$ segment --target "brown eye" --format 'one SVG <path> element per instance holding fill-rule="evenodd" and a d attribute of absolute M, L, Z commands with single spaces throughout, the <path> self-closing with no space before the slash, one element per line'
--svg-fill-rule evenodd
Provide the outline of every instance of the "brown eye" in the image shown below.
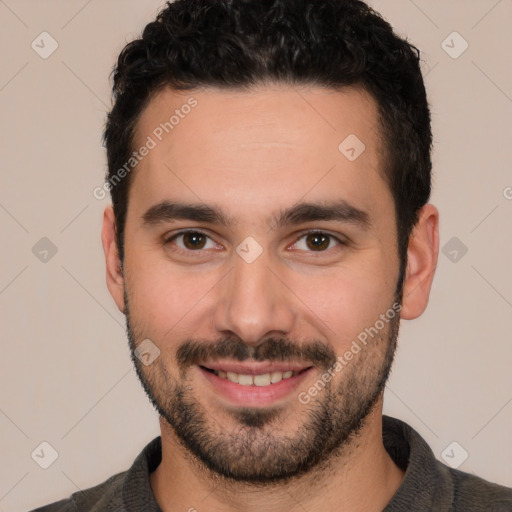
<path fill-rule="evenodd" d="M 294 244 L 294 249 L 309 252 L 326 252 L 331 249 L 345 244 L 340 239 L 328 233 L 317 231 L 312 231 L 303 234 Z"/>
<path fill-rule="evenodd" d="M 215 249 L 217 244 L 207 235 L 199 231 L 190 230 L 188 231 L 182 231 L 174 235 L 165 241 L 166 245 L 174 246 L 179 251 L 194 252 L 198 252 L 204 249 Z"/>
<path fill-rule="evenodd" d="M 206 241 L 206 237 L 202 233 L 194 232 L 188 232 L 183 234 L 182 235 L 183 239 L 183 243 L 186 248 L 191 250 L 204 248 Z"/>
<path fill-rule="evenodd" d="M 314 233 L 306 236 L 306 243 L 309 248 L 315 251 L 321 250 L 320 251 L 324 250 L 329 247 L 331 237 L 325 234 L 319 233 Z"/>

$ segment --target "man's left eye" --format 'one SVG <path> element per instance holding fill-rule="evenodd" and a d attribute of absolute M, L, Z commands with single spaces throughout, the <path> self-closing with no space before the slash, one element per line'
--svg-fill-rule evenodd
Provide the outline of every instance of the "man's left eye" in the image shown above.
<path fill-rule="evenodd" d="M 301 250 L 319 252 L 323 252 L 337 245 L 344 244 L 339 239 L 327 233 L 321 232 L 312 232 L 302 235 L 294 245 L 293 248 Z"/>

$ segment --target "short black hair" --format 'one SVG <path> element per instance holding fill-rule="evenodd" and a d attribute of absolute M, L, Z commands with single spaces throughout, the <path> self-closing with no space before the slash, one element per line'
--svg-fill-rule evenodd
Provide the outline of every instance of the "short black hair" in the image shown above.
<path fill-rule="evenodd" d="M 178 90 L 191 90 L 208 86 L 249 90 L 253 86 L 269 83 L 318 86 L 338 90 L 347 86 L 360 86 L 376 100 L 384 152 L 382 171 L 394 198 L 400 262 L 399 287 L 401 291 L 406 267 L 408 242 L 420 210 L 428 201 L 431 190 L 431 153 L 432 139 L 430 115 L 420 64 L 420 52 L 416 47 L 395 33 L 390 24 L 364 2 L 357 0 L 176 0 L 165 5 L 154 21 L 146 25 L 140 38 L 128 43 L 120 54 L 114 69 L 113 107 L 108 115 L 104 135 L 108 165 L 107 176 L 115 214 L 117 242 L 121 261 L 124 257 L 124 233 L 131 173 L 113 183 L 116 173 L 130 159 L 137 121 L 154 94 L 168 86 Z"/>

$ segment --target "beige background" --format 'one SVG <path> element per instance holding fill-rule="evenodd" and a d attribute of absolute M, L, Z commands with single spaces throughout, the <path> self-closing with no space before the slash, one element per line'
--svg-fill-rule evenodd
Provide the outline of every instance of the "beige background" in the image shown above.
<path fill-rule="evenodd" d="M 154 17 L 162 1 L 76 0 L 0 0 L 2 63 L 0 68 L 1 156 L 0 218 L 2 229 L 2 264 L 0 268 L 0 310 L 2 315 L 0 441 L 0 511 L 20 512 L 67 496 L 74 491 L 94 485 L 127 468 L 146 443 L 159 434 L 157 418 L 131 368 L 122 315 L 116 309 L 106 289 L 100 235 L 101 213 L 108 201 L 94 199 L 92 189 L 102 185 L 105 162 L 100 136 L 110 100 L 109 74 L 117 53 Z M 441 252 L 429 308 L 420 320 L 402 323 L 399 352 L 386 395 L 385 412 L 406 420 L 426 438 L 438 458 L 454 440 L 461 445 L 448 453 L 456 460 L 467 450 L 469 457 L 459 468 L 512 487 L 512 269 L 511 219 L 512 215 L 512 72 L 511 0 L 375 0 L 372 5 L 424 52 L 426 80 L 432 108 L 435 143 L 435 188 L 432 201 L 441 211 L 441 247 L 455 236 L 469 251 L 455 262 Z M 47 469 L 40 468 L 30 455 L 44 440 L 58 452 L 58 459 Z M 43 30 L 49 32 L 60 46 L 45 60 L 30 47 Z M 442 48 L 443 41 L 456 30 L 470 46 L 455 60 Z M 31 248 L 45 236 L 59 249 L 44 262 L 37 258 Z M 445 44 L 452 54 L 461 50 L 463 41 L 451 35 Z"/>

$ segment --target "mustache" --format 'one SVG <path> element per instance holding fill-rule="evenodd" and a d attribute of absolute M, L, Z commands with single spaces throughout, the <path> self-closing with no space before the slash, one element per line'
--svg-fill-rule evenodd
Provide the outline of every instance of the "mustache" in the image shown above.
<path fill-rule="evenodd" d="M 212 342 L 192 339 L 185 340 L 178 348 L 176 354 L 177 363 L 182 371 L 193 365 L 198 365 L 221 359 L 234 359 L 238 361 L 251 360 L 256 361 L 283 362 L 301 362 L 305 361 L 326 370 L 334 365 L 336 361 L 336 355 L 333 349 L 317 340 L 300 344 L 286 339 L 272 337 L 255 346 L 248 345 L 239 338 L 221 338 Z"/>

